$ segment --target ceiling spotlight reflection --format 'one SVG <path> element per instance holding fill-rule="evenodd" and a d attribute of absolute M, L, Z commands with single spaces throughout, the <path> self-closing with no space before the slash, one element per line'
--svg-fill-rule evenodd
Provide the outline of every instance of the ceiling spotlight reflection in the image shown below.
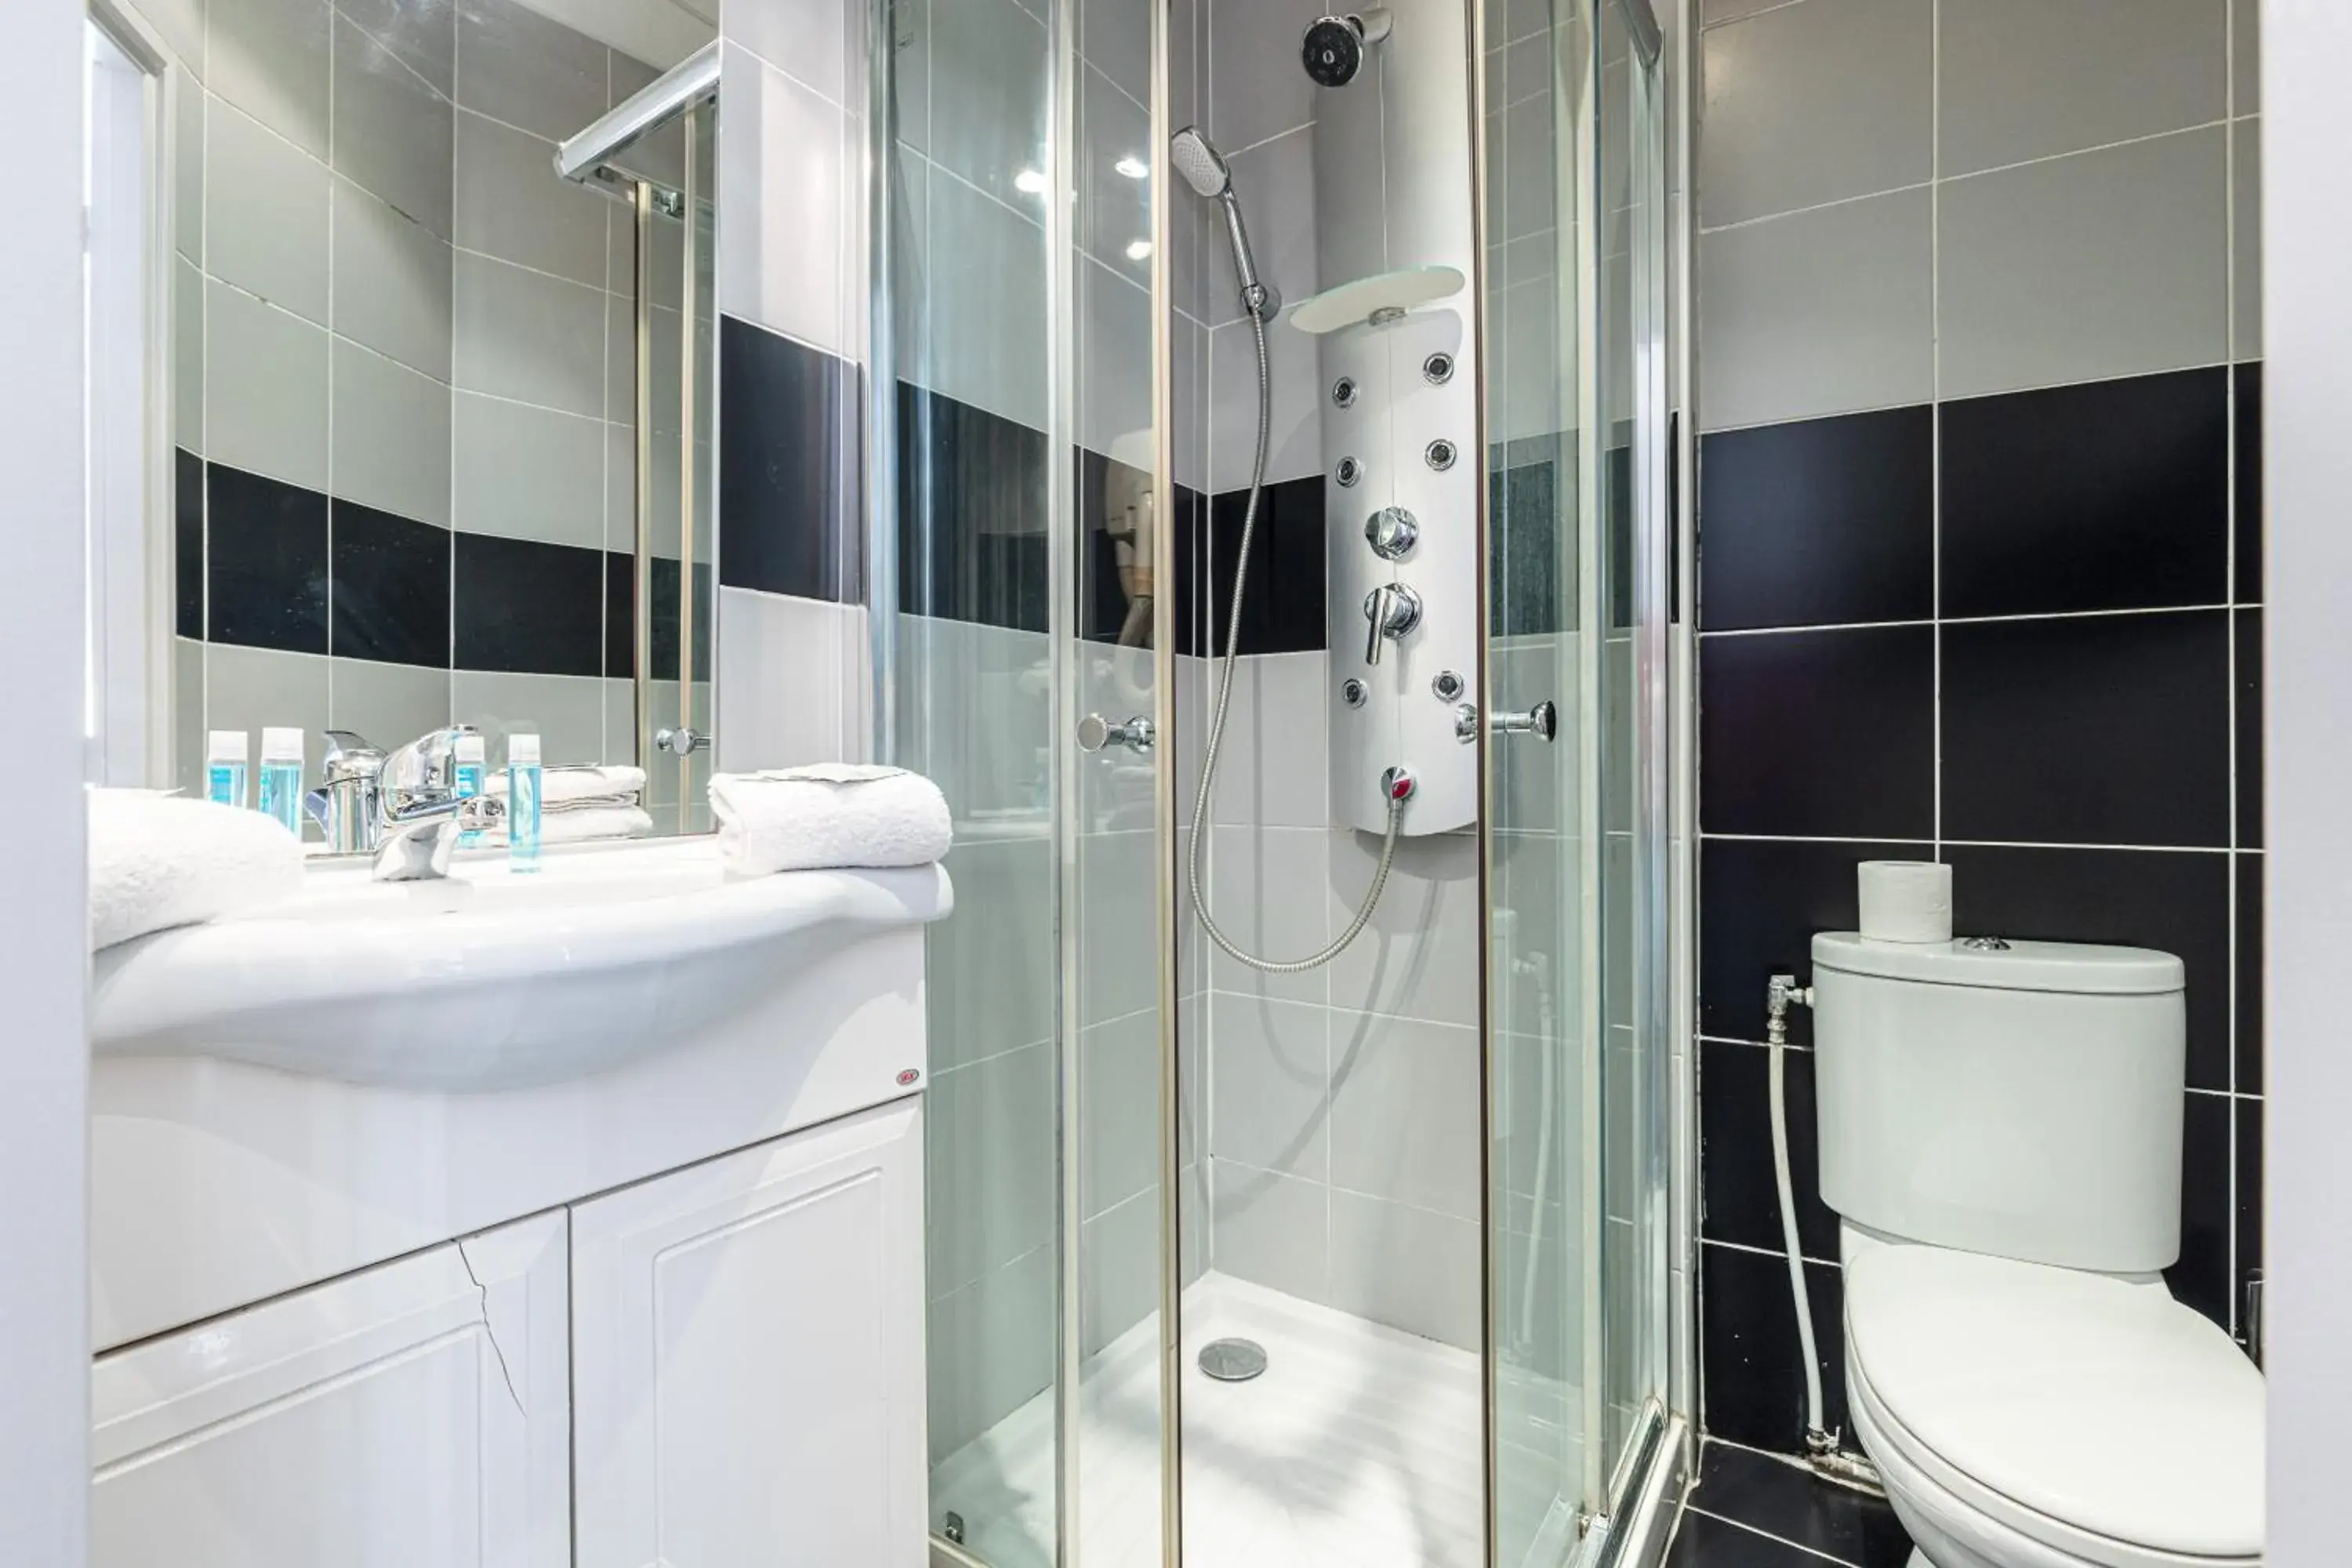
<path fill-rule="evenodd" d="M 1125 253 L 1129 259 L 1139 261 L 1148 258 L 1152 251 L 1152 244 L 1150 240 L 1139 238 L 1129 242 L 1126 248 Z"/>
<path fill-rule="evenodd" d="M 1143 161 L 1132 154 L 1129 154 L 1118 159 L 1114 166 L 1117 173 L 1129 179 L 1140 180 L 1149 176 L 1149 167 Z"/>
<path fill-rule="evenodd" d="M 1015 174 L 1013 183 L 1017 190 L 1028 195 L 1041 195 L 1046 190 L 1046 178 L 1041 171 L 1032 168 L 1024 168 Z"/>

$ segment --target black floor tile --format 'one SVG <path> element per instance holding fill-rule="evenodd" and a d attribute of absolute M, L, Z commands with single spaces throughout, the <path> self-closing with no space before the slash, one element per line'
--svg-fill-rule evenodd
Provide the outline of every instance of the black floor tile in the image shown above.
<path fill-rule="evenodd" d="M 1783 1248 L 1769 1122 L 1769 1050 L 1755 1045 L 1702 1041 L 1698 1087 L 1703 1209 L 1702 1235 L 1706 1238 L 1773 1250 Z M 1790 1050 L 1786 1058 L 1788 1114 L 1792 1183 L 1801 1251 L 1810 1258 L 1833 1262 L 1839 1256 L 1837 1215 L 1820 1198 L 1814 1054 L 1809 1050 Z"/>
<path fill-rule="evenodd" d="M 2231 1120 L 2233 1101 L 2227 1096 L 2192 1093 L 2186 1097 L 2183 1135 L 2180 1258 L 2164 1275 L 2176 1298 L 2228 1329 L 2232 1322 L 2231 1248 L 2237 1221 L 2232 1204 Z"/>
<path fill-rule="evenodd" d="M 1947 838 L 2031 843 L 2227 846 L 2230 833 L 2229 611 L 2213 610 L 1947 625 L 1942 628 L 1943 833 Z"/>
<path fill-rule="evenodd" d="M 1708 1443 L 1702 1450 L 1699 1484 L 1690 1496 L 1690 1505 L 1859 1568 L 1905 1568 L 1913 1544 L 1886 1500 L 1815 1479 L 1801 1466 L 1721 1443 Z"/>
<path fill-rule="evenodd" d="M 1700 443 L 1700 626 L 1706 630 L 1925 619 L 1934 615 L 1934 413 L 1925 405 L 1707 435 Z"/>
<path fill-rule="evenodd" d="M 1927 844 L 1864 843 L 1704 838 L 1700 854 L 1700 1026 L 1703 1033 L 1729 1039 L 1761 1040 L 1764 1032 L 1767 985 L 1774 973 L 1811 973 L 1811 938 L 1816 931 L 1853 930 L 1858 922 L 1857 863 L 1867 858 L 1927 858 L 1933 851 Z M 1811 1010 L 1798 1009 L 1790 1015 L 1790 1038 L 1800 1046 L 1811 1042 Z"/>
<path fill-rule="evenodd" d="M 1684 1510 L 1664 1562 L 1667 1568 L 1823 1568 L 1821 1557 L 1692 1508 Z"/>
<path fill-rule="evenodd" d="M 2230 428 L 2227 374 L 2217 367 L 1949 401 L 1941 413 L 1940 612 L 1947 616 L 1997 616 L 2220 604 L 2228 597 Z"/>
<path fill-rule="evenodd" d="M 2230 1088 L 2229 856 L 2225 854 L 2084 848 L 1947 846 L 1944 858 L 1953 866 L 1955 926 L 1960 934 L 2137 946 L 2172 953 L 2183 960 L 2187 992 L 2187 1084 L 2196 1088 L 2223 1089 Z"/>
<path fill-rule="evenodd" d="M 1797 1321 L 1784 1258 L 1705 1242 L 1701 1247 L 1702 1300 L 1701 1368 L 1704 1429 L 1711 1436 L 1769 1452 L 1801 1452 L 1806 1426 L 1805 1381 Z M 1805 1271 L 1822 1387 L 1825 1425 L 1842 1432 L 1848 1426 L 1843 1375 L 1843 1276 L 1835 1265 L 1807 1263 Z"/>
<path fill-rule="evenodd" d="M 1704 637 L 1700 646 L 1701 821 L 1706 832 L 1860 837 L 1931 837 L 1935 830 L 1935 629 L 1918 625 Z"/>

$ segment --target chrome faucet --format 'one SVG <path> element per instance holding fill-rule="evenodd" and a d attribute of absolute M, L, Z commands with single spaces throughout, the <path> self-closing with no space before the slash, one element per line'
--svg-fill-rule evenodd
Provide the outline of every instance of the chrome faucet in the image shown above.
<path fill-rule="evenodd" d="M 1383 640 L 1400 638 L 1418 626 L 1423 615 L 1423 599 L 1412 588 L 1399 583 L 1384 583 L 1374 588 L 1365 598 L 1362 610 L 1369 623 L 1365 658 L 1367 665 L 1380 665 Z"/>
<path fill-rule="evenodd" d="M 306 809 L 321 826 L 331 853 L 373 853 L 375 879 L 394 881 L 445 878 L 459 831 L 494 827 L 503 814 L 502 803 L 488 795 L 465 797 L 457 792 L 456 749 L 459 737 L 479 732 L 467 725 L 432 731 L 388 753 L 352 731 L 328 730 L 323 785 L 305 797 Z"/>

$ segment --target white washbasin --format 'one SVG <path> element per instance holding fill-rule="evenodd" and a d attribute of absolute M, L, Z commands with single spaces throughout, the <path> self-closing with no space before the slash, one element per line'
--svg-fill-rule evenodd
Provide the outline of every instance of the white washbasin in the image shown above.
<path fill-rule="evenodd" d="M 504 1090 L 577 1078 L 668 1047 L 757 1005 L 764 994 L 880 928 L 915 926 L 948 914 L 952 892 L 941 868 L 799 872 L 730 879 L 710 838 L 549 850 L 537 875 L 515 876 L 499 855 L 460 860 L 446 881 L 374 883 L 363 861 L 316 863 L 299 899 L 237 918 L 155 934 L 100 952 L 94 963 L 92 1048 L 99 1057 L 209 1057 L 361 1085 L 433 1090 Z"/>

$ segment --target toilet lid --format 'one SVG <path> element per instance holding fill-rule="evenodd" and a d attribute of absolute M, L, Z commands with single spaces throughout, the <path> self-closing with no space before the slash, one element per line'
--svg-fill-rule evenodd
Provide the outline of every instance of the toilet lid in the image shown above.
<path fill-rule="evenodd" d="M 1948 1466 L 2026 1509 L 2113 1540 L 2190 1555 L 2246 1559 L 2260 1555 L 2263 1535 L 2263 1380 L 2222 1331 L 2158 1288 L 2079 1271 L 1920 1246 L 1883 1246 L 1853 1258 L 1846 1272 L 1849 1346 L 1878 1399 L 1913 1437 Z"/>

